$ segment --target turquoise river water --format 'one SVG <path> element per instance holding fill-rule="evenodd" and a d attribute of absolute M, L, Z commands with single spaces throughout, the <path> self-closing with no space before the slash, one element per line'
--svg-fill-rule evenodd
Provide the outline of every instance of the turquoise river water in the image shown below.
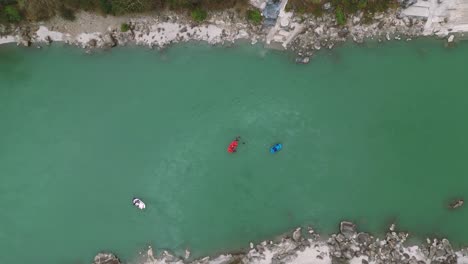
<path fill-rule="evenodd" d="M 361 47 L 350 45 L 320 53 L 307 65 L 294 65 L 292 55 L 266 50 L 258 46 L 210 47 L 200 44 L 178 45 L 161 52 L 135 47 L 121 48 L 89 55 L 76 48 L 56 46 L 39 50 L 2 46 L 0 54 L 0 263 L 88 263 L 98 251 L 109 250 L 129 261 L 148 245 L 181 253 L 187 247 L 197 256 L 245 248 L 250 243 L 268 239 L 299 226 L 311 225 L 324 235 L 335 231 L 341 219 L 355 220 L 361 230 L 381 234 L 392 221 L 418 239 L 429 235 L 446 236 L 460 246 L 468 243 L 468 210 L 449 211 L 446 204 L 454 198 L 468 195 L 468 75 L 466 69 L 468 44 L 461 44 L 455 49 L 446 49 L 440 42 L 416 41 Z M 233 156 L 226 152 L 227 144 L 239 134 L 245 142 Z M 147 210 L 139 211 L 130 204 L 135 195 L 147 203 Z M 273 156 L 268 151 L 269 146 L 277 142 L 283 143 L 283 150 Z"/>

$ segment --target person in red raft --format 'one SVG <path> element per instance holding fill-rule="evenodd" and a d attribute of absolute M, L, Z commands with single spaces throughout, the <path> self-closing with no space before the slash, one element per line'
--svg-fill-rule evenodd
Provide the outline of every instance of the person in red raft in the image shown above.
<path fill-rule="evenodd" d="M 229 145 L 227 149 L 227 150 L 229 153 L 233 153 L 236 152 L 236 148 L 237 149 L 240 138 L 240 136 L 237 136 Z"/>

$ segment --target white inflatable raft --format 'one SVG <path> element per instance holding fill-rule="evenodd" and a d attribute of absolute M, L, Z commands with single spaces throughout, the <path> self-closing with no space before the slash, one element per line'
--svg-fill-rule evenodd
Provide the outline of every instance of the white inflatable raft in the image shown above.
<path fill-rule="evenodd" d="M 137 198 L 134 198 L 132 201 L 133 205 L 141 210 L 145 209 L 146 207 L 145 203 L 141 200 Z"/>

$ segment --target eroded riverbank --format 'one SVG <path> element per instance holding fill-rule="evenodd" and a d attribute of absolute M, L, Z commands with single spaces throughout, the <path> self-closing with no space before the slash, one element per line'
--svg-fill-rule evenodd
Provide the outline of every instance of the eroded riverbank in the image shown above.
<path fill-rule="evenodd" d="M 427 36 L 436 35 L 440 37 L 446 37 L 452 30 L 446 30 L 444 34 L 439 31 L 430 31 L 427 27 L 435 27 L 435 23 L 428 24 L 428 18 L 412 14 L 404 15 L 407 8 L 402 2 L 402 7 L 383 13 L 374 14 L 371 21 L 363 18 L 363 12 L 350 16 L 346 25 L 339 25 L 329 4 L 325 5 L 325 12 L 323 16 L 318 18 L 311 15 L 301 14 L 286 11 L 287 0 L 283 0 L 279 5 L 279 11 L 274 17 L 275 24 L 254 25 L 235 10 L 229 10 L 210 13 L 207 21 L 200 24 L 194 22 L 185 16 L 167 11 L 163 11 L 159 13 L 117 17 L 109 16 L 105 17 L 98 15 L 82 12 L 78 14 L 75 21 L 67 21 L 57 17 L 45 22 L 27 24 L 17 27 L 13 26 L 0 28 L 0 43 L 16 42 L 22 45 L 28 46 L 34 43 L 38 44 L 59 41 L 89 49 L 96 48 L 109 48 L 121 45 L 133 44 L 142 45 L 154 48 L 162 48 L 173 43 L 191 41 L 205 41 L 211 44 L 222 44 L 231 43 L 238 40 L 247 40 L 252 43 L 261 42 L 270 48 L 291 50 L 297 53 L 304 63 L 317 50 L 327 48 L 332 49 L 336 44 L 349 40 L 360 43 L 368 39 L 379 41 L 401 40 L 406 41 L 419 36 Z M 259 9 L 265 8 L 264 1 L 251 1 Z M 128 24 L 130 30 L 125 32 L 120 31 L 122 22 Z M 449 41 L 454 41 L 452 36 Z"/>
<path fill-rule="evenodd" d="M 167 251 L 155 253 L 151 247 L 144 253 L 140 253 L 139 260 L 131 263 L 152 264 L 182 264 L 186 263 L 193 264 L 231 264 L 235 263 L 256 264 L 278 264 L 283 263 L 306 264 L 330 264 L 334 263 L 347 264 L 462 264 L 468 263 L 468 249 L 454 250 L 447 239 L 427 239 L 427 243 L 419 245 L 408 245 L 407 241 L 409 233 L 395 230 L 395 225 L 391 225 L 385 236 L 380 238 L 364 232 L 358 232 L 356 225 L 350 222 L 344 221 L 340 223 L 340 232 L 332 235 L 327 239 L 323 239 L 310 227 L 305 230 L 298 228 L 293 232 L 275 241 L 265 241 L 257 245 L 250 243 L 250 248 L 243 253 L 231 254 L 227 253 L 219 256 L 201 258 L 196 260 L 189 260 L 191 253 L 187 250 L 184 257 L 177 257 Z M 93 264 L 117 264 L 130 262 L 121 262 L 113 253 L 100 253 L 95 258 Z"/>

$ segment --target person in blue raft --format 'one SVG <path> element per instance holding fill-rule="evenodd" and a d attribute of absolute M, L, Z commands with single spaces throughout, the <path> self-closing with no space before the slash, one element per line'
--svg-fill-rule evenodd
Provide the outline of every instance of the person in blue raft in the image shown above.
<path fill-rule="evenodd" d="M 270 153 L 274 154 L 275 153 L 281 150 L 282 148 L 282 144 L 280 143 L 278 143 L 274 145 L 270 148 Z"/>

